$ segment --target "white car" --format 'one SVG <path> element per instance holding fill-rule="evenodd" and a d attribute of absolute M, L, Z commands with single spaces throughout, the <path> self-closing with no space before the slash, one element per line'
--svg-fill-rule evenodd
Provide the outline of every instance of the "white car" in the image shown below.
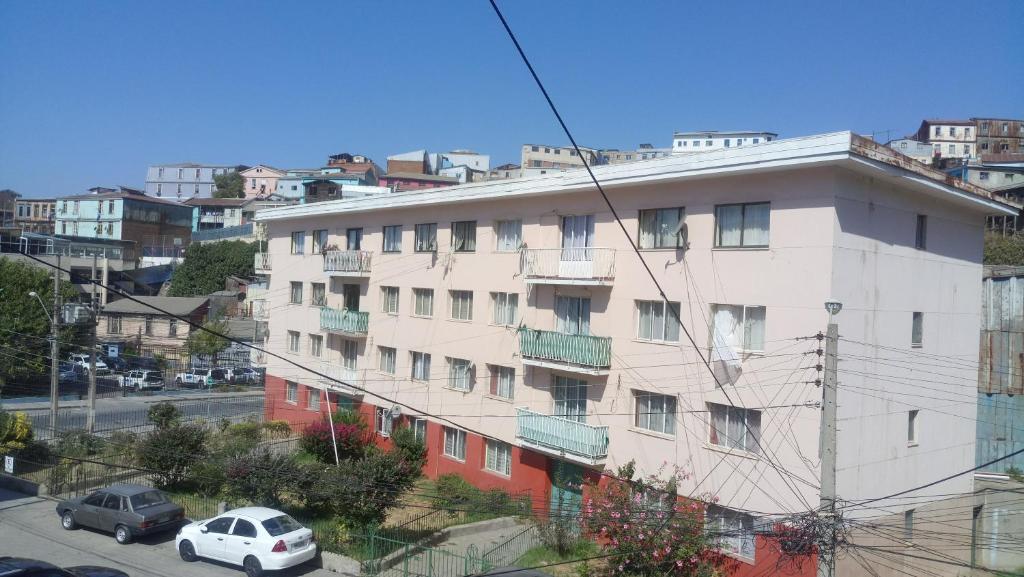
<path fill-rule="evenodd" d="M 207 378 L 210 373 L 209 369 L 193 369 L 176 374 L 175 382 L 179 387 L 186 386 L 191 386 L 201 388 L 205 387 L 207 384 Z"/>
<path fill-rule="evenodd" d="M 90 366 L 90 355 L 86 354 L 70 354 L 68 360 L 72 363 L 76 364 L 88 370 Z M 96 357 L 95 363 L 96 371 L 97 376 L 105 376 L 111 374 L 111 372 L 105 362 Z"/>
<path fill-rule="evenodd" d="M 133 370 L 124 374 L 122 381 L 122 387 L 133 389 L 137 391 L 148 390 L 158 390 L 164 387 L 162 372 L 149 370 Z"/>
<path fill-rule="evenodd" d="M 297 566 L 315 557 L 317 550 L 312 531 L 306 528 L 285 513 L 265 507 L 247 507 L 232 510 L 211 519 L 191 523 L 180 528 L 174 542 L 183 561 L 192 562 L 201 557 L 242 566 L 248 577 L 259 577 L 267 570 L 278 570 Z"/>

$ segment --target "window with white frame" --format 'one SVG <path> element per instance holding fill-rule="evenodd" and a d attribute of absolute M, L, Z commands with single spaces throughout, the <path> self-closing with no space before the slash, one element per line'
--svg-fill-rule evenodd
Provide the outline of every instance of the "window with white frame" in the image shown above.
<path fill-rule="evenodd" d="M 437 231 L 437 223 L 425 223 L 415 225 L 414 234 L 414 250 L 417 252 L 433 252 L 437 250 L 437 243 L 436 239 Z"/>
<path fill-rule="evenodd" d="M 912 336 L 911 345 L 915 348 L 919 348 L 923 346 L 923 312 L 912 312 Z"/>
<path fill-rule="evenodd" d="M 916 445 L 918 442 L 918 424 L 919 410 L 914 410 L 908 411 L 908 418 L 907 441 L 909 445 Z"/>
<path fill-rule="evenodd" d="M 759 353 L 764 351 L 765 322 L 766 308 L 761 306 L 733 305 L 718 304 L 712 305 L 713 325 L 712 345 L 716 338 L 721 337 L 722 343 L 731 347 L 736 350 L 747 353 Z"/>
<path fill-rule="evenodd" d="M 764 202 L 739 204 L 719 205 L 715 207 L 715 247 L 750 247 L 754 248 L 767 247 L 769 243 L 770 215 L 770 203 Z"/>
<path fill-rule="evenodd" d="M 399 287 L 387 286 L 381 286 L 381 311 L 388 314 L 398 314 L 399 310 Z"/>
<path fill-rule="evenodd" d="M 512 455 L 511 446 L 507 443 L 491 439 L 487 439 L 485 449 L 485 469 L 506 476 L 510 476 Z"/>
<path fill-rule="evenodd" d="M 152 336 L 154 333 L 154 319 L 151 317 L 146 317 L 144 320 L 144 331 L 147 336 Z"/>
<path fill-rule="evenodd" d="M 522 220 L 500 220 L 495 223 L 496 251 L 501 252 L 514 252 L 518 251 L 522 244 Z"/>
<path fill-rule="evenodd" d="M 461 320 L 468 321 L 472 320 L 473 296 L 472 291 L 453 290 L 449 291 L 451 307 L 450 308 L 450 318 L 454 320 Z"/>
<path fill-rule="evenodd" d="M 121 333 L 122 327 L 122 321 L 121 317 L 117 316 L 107 316 L 107 332 L 111 334 L 117 334 Z"/>
<path fill-rule="evenodd" d="M 586 422 L 587 410 L 587 382 L 584 380 L 556 375 L 552 379 L 551 391 L 553 406 L 552 415 L 578 422 Z"/>
<path fill-rule="evenodd" d="M 324 229 L 313 230 L 312 237 L 312 254 L 321 254 L 328 245 L 328 231 Z"/>
<path fill-rule="evenodd" d="M 353 372 L 357 367 L 358 352 L 359 344 L 356 340 L 344 339 L 342 342 L 342 366 Z"/>
<path fill-rule="evenodd" d="M 755 558 L 755 546 L 754 517 L 748 514 L 713 505 L 709 505 L 706 511 L 706 517 L 705 528 L 708 533 L 715 536 L 722 549 L 729 553 L 750 559 Z"/>
<path fill-rule="evenodd" d="M 639 214 L 639 248 L 644 249 L 673 248 L 682 246 L 683 240 L 681 232 L 681 225 L 685 217 L 685 208 L 672 208 L 641 210 Z"/>
<path fill-rule="evenodd" d="M 451 241 L 454 252 L 475 252 L 476 246 L 476 221 L 459 221 L 451 223 L 451 231 L 452 237 Z"/>
<path fill-rule="evenodd" d="M 470 391 L 473 384 L 473 364 L 470 360 L 448 357 L 448 386 L 456 390 L 463 391 Z"/>
<path fill-rule="evenodd" d="M 296 281 L 290 281 L 290 304 L 302 304 L 303 300 L 303 283 Z"/>
<path fill-rule="evenodd" d="M 291 381 L 286 381 L 286 401 L 293 404 L 297 403 L 298 397 L 298 383 Z"/>
<path fill-rule="evenodd" d="M 384 437 L 389 437 L 392 431 L 393 419 L 390 409 L 382 408 L 376 408 L 376 418 L 375 429 L 377 433 Z"/>
<path fill-rule="evenodd" d="M 677 319 L 680 309 L 680 304 L 676 302 L 665 303 L 664 301 L 636 301 L 637 317 L 637 339 L 642 340 L 664 342 L 679 342 L 679 323 Z"/>
<path fill-rule="evenodd" d="M 414 308 L 414 315 L 424 317 L 433 317 L 433 303 L 434 293 L 433 289 L 423 288 L 413 288 Z"/>
<path fill-rule="evenodd" d="M 388 374 L 395 374 L 396 370 L 396 365 L 397 351 L 395 348 L 382 346 L 378 346 L 378 371 Z"/>
<path fill-rule="evenodd" d="M 309 340 L 310 356 L 318 358 L 322 356 L 323 344 L 323 335 L 311 334 L 309 336 Z"/>
<path fill-rule="evenodd" d="M 427 419 L 423 418 L 412 418 L 411 426 L 415 438 L 422 443 L 426 443 L 427 433 Z"/>
<path fill-rule="evenodd" d="M 307 394 L 307 409 L 314 411 L 319 411 L 321 402 L 321 393 L 320 389 L 306 386 Z"/>
<path fill-rule="evenodd" d="M 411 379 L 421 381 L 430 381 L 430 373 L 431 355 L 427 353 L 412 351 L 411 356 L 412 363 L 411 366 Z"/>
<path fill-rule="evenodd" d="M 325 283 L 315 283 L 311 283 L 311 305 L 316 306 L 326 306 L 326 287 Z"/>
<path fill-rule="evenodd" d="M 753 409 L 747 409 L 713 403 L 707 403 L 711 418 L 709 443 L 713 445 L 739 450 L 755 454 L 759 454 L 759 442 L 761 431 L 761 411 Z"/>
<path fill-rule="evenodd" d="M 168 336 L 173 337 L 177 336 L 178 330 L 178 319 L 173 318 L 168 320 Z"/>
<path fill-rule="evenodd" d="M 305 231 L 297 231 L 291 233 L 291 254 L 304 254 L 305 238 Z"/>
<path fill-rule="evenodd" d="M 300 348 L 300 333 L 297 331 L 287 331 L 287 348 L 288 352 L 293 353 L 298 353 Z"/>
<path fill-rule="evenodd" d="M 909 509 L 904 512 L 903 537 L 905 541 L 910 542 L 913 540 L 914 528 L 914 509 Z"/>
<path fill-rule="evenodd" d="M 402 225 L 390 225 L 383 227 L 383 242 L 382 251 L 386 253 L 401 253 Z"/>
<path fill-rule="evenodd" d="M 496 325 L 509 326 L 515 326 L 518 322 L 518 293 L 491 292 L 492 310 L 492 323 Z"/>
<path fill-rule="evenodd" d="M 466 455 L 466 432 L 464 431 L 446 426 L 444 429 L 444 440 L 443 453 L 447 456 L 461 461 L 465 461 Z"/>
<path fill-rule="evenodd" d="M 676 400 L 674 396 L 634 391 L 634 403 L 635 415 L 634 424 L 637 428 L 644 429 L 668 435 L 675 435 Z"/>
<path fill-rule="evenodd" d="M 489 387 L 489 393 L 495 396 L 510 400 L 514 398 L 515 369 L 512 367 L 508 367 L 496 365 L 488 365 L 490 378 Z"/>

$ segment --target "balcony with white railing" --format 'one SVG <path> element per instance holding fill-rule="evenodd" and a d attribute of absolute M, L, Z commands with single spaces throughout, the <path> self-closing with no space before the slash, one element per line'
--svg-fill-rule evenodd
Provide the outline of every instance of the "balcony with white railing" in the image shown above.
<path fill-rule="evenodd" d="M 346 250 L 344 251 L 328 251 L 324 253 L 323 271 L 331 276 L 344 277 L 368 277 L 371 271 L 372 251 Z"/>
<path fill-rule="evenodd" d="M 517 437 L 524 446 L 528 446 L 537 450 L 586 464 L 595 465 L 607 458 L 608 438 L 608 427 L 591 425 L 562 417 L 543 414 L 523 408 L 517 408 Z"/>
<path fill-rule="evenodd" d="M 586 247 L 538 249 L 523 249 L 520 262 L 521 274 L 528 284 L 592 285 L 612 285 L 615 274 L 615 249 Z"/>
<path fill-rule="evenodd" d="M 254 265 L 254 271 L 258 274 L 271 272 L 271 258 L 269 253 L 260 252 L 255 254 Z"/>
<path fill-rule="evenodd" d="M 552 331 L 535 330 L 523 327 L 519 329 L 520 354 L 524 365 L 568 371 L 597 376 L 609 374 L 611 356 L 611 338 L 577 334 L 569 334 Z"/>
<path fill-rule="evenodd" d="M 362 337 L 366 337 L 368 330 L 368 324 L 369 312 L 354 311 L 347 309 L 338 309 L 327 307 L 320 308 L 320 322 L 321 330 L 328 332 L 349 336 Z"/>
<path fill-rule="evenodd" d="M 325 377 L 318 377 L 319 381 L 328 391 L 355 398 L 361 397 L 364 393 L 360 390 L 365 384 L 364 371 L 349 368 L 337 363 L 321 362 L 317 370 Z"/>

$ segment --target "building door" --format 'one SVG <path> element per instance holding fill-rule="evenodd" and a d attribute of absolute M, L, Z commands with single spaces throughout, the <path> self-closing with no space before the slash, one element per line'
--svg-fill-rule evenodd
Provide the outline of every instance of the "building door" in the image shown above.
<path fill-rule="evenodd" d="M 555 302 L 556 324 L 556 331 L 562 333 L 589 335 L 591 302 L 590 298 L 556 296 Z"/>
<path fill-rule="evenodd" d="M 359 311 L 360 293 L 360 286 L 357 284 L 344 284 L 342 288 L 343 302 L 344 308 L 355 311 Z"/>
<path fill-rule="evenodd" d="M 550 512 L 555 519 L 563 519 L 572 521 L 577 518 L 580 511 L 583 498 L 582 494 L 583 470 L 581 466 L 558 460 L 552 460 L 550 473 L 551 481 L 551 489 Z"/>

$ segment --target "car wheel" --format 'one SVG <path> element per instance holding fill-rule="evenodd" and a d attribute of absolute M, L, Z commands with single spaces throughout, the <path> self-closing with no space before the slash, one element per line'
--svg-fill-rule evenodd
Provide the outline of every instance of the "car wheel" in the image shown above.
<path fill-rule="evenodd" d="M 193 545 L 189 540 L 183 540 L 179 546 L 179 554 L 182 560 L 186 562 L 194 562 L 198 560 L 198 558 Z"/>
<path fill-rule="evenodd" d="M 62 527 L 66 530 L 73 530 L 77 528 L 77 524 L 71 511 L 65 511 L 61 517 L 61 523 Z"/>
<path fill-rule="evenodd" d="M 127 526 L 122 525 L 118 525 L 115 529 L 115 539 L 118 543 L 123 545 L 131 542 L 132 538 L 131 533 Z"/>
<path fill-rule="evenodd" d="M 264 573 L 261 565 L 258 559 L 254 556 L 249 555 L 243 560 L 243 567 L 247 577 L 262 577 Z"/>

